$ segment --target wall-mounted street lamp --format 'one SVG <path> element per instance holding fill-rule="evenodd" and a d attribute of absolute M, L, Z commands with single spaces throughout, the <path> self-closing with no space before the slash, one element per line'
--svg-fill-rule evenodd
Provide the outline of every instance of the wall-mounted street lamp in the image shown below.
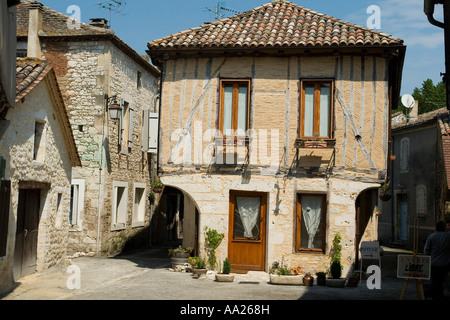
<path fill-rule="evenodd" d="M 105 93 L 106 106 L 106 110 L 109 111 L 111 121 L 112 120 L 116 120 L 120 119 L 121 114 L 122 110 L 120 103 L 118 103 L 117 99 L 117 95 L 110 97 L 106 94 Z"/>

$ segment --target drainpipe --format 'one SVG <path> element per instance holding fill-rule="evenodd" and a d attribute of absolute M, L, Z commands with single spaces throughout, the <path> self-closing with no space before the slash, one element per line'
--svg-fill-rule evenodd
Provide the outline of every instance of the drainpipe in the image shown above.
<path fill-rule="evenodd" d="M 450 0 L 424 0 L 424 12 L 427 17 L 429 22 L 433 25 L 440 28 L 444 29 L 445 33 L 445 52 L 446 68 L 446 72 L 442 74 L 444 82 L 446 86 L 447 92 L 446 99 L 447 97 L 447 107 L 450 111 L 450 79 L 447 77 L 450 77 Z M 434 12 L 436 4 L 443 4 L 444 10 L 444 22 L 437 21 L 434 17 Z"/>
<path fill-rule="evenodd" d="M 152 247 L 152 226 L 153 208 L 153 204 L 150 204 L 150 214 L 149 235 L 149 240 L 148 238 L 149 243 L 149 247 Z M 155 177 L 154 171 L 155 171 L 154 161 L 154 157 L 152 155 L 152 159 L 150 163 L 151 168 L 150 171 L 150 181 L 153 182 Z M 160 98 L 160 92 L 159 92 L 154 99 L 154 109 L 156 112 L 158 98 L 159 100 Z M 159 128 L 158 130 L 158 150 L 156 154 L 157 162 L 159 158 L 159 130 Z M 158 124 L 158 125 L 160 129 L 160 117 L 159 115 Z"/>

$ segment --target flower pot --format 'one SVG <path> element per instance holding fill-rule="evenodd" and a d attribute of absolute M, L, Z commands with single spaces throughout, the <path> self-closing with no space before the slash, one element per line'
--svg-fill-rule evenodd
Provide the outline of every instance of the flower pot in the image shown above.
<path fill-rule="evenodd" d="M 162 193 L 163 189 L 163 187 L 153 187 L 152 190 L 154 193 Z"/>
<path fill-rule="evenodd" d="M 301 275 L 286 275 L 281 276 L 273 274 L 271 274 L 270 277 L 270 282 L 271 284 L 282 285 L 303 285 L 303 276 Z"/>
<path fill-rule="evenodd" d="M 219 282 L 233 282 L 234 280 L 234 275 L 230 274 L 216 274 L 215 277 L 216 281 Z"/>
<path fill-rule="evenodd" d="M 326 278 L 322 277 L 318 277 L 317 280 L 317 285 L 320 286 L 325 286 L 326 284 Z"/>
<path fill-rule="evenodd" d="M 391 199 L 391 195 L 387 194 L 383 194 L 379 196 L 382 201 L 389 201 Z"/>
<path fill-rule="evenodd" d="M 344 278 L 335 279 L 331 278 L 328 278 L 326 281 L 327 288 L 328 287 L 334 287 L 341 288 L 345 287 L 346 283 L 346 279 Z"/>
<path fill-rule="evenodd" d="M 181 265 L 183 266 L 189 264 L 188 261 L 189 256 L 190 258 L 190 254 L 188 253 L 173 253 L 171 257 L 172 268 L 176 269 L 178 265 L 179 266 Z"/>
<path fill-rule="evenodd" d="M 359 278 L 351 277 L 353 278 L 349 278 L 347 282 L 347 287 L 357 287 L 359 283 Z"/>
<path fill-rule="evenodd" d="M 310 276 L 305 276 L 303 279 L 303 285 L 306 286 L 313 286 L 314 278 Z"/>
<path fill-rule="evenodd" d="M 206 279 L 206 276 L 208 269 L 194 269 L 193 274 L 198 276 L 196 277 L 199 279 Z"/>

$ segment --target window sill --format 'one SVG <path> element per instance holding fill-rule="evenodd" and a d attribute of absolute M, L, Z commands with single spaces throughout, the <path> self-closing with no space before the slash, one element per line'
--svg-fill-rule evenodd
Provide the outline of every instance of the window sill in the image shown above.
<path fill-rule="evenodd" d="M 336 140 L 332 139 L 319 140 L 301 139 L 297 139 L 295 142 L 295 148 L 298 149 L 319 149 L 317 148 L 330 149 L 335 148 L 336 142 Z"/>
<path fill-rule="evenodd" d="M 132 223 L 132 228 L 140 228 L 145 226 L 145 222 L 143 221 L 136 221 Z"/>
<path fill-rule="evenodd" d="M 118 231 L 125 230 L 126 228 L 126 227 L 125 223 L 117 223 L 119 224 L 115 224 L 111 227 L 111 231 Z"/>

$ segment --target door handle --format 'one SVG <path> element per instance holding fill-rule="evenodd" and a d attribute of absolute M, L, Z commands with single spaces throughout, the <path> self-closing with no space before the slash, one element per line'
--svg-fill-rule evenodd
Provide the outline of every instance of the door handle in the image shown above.
<path fill-rule="evenodd" d="M 24 237 L 27 237 L 28 231 L 27 229 L 24 229 L 24 233 L 25 231 Z"/>

